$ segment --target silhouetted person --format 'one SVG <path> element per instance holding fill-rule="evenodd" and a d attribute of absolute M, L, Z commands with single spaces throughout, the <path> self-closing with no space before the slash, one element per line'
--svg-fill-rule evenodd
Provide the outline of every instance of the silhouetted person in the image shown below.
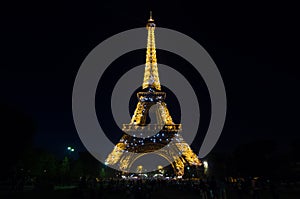
<path fill-rule="evenodd" d="M 200 188 L 200 193 L 201 199 L 207 199 L 208 198 L 207 194 L 208 190 L 207 187 L 207 185 L 201 178 L 199 186 Z"/>
<path fill-rule="evenodd" d="M 226 190 L 226 185 L 224 179 L 222 179 L 221 181 L 220 179 L 219 186 L 219 198 L 222 199 L 227 199 Z"/>
<path fill-rule="evenodd" d="M 215 199 L 217 196 L 217 184 L 216 180 L 214 176 L 212 176 L 209 182 L 209 185 L 211 198 Z"/>
<path fill-rule="evenodd" d="M 259 190 L 260 189 L 258 181 L 254 179 L 253 178 L 251 182 L 251 186 L 253 193 L 252 191 L 253 195 L 252 193 L 253 199 L 260 199 Z"/>
<path fill-rule="evenodd" d="M 82 176 L 80 179 L 79 184 L 79 190 L 80 194 L 83 199 L 88 199 L 89 195 L 88 190 L 87 180 L 86 176 Z"/>
<path fill-rule="evenodd" d="M 241 180 L 242 179 L 238 179 L 236 184 L 236 188 L 237 194 L 238 199 L 242 199 L 243 197 L 243 184 Z"/>

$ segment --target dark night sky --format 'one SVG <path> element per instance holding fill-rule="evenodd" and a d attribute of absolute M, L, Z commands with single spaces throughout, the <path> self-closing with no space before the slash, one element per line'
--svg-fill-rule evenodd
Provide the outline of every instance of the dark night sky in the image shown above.
<path fill-rule="evenodd" d="M 289 143 L 299 137 L 299 55 L 299 29 L 299 13 L 294 5 L 288 4 L 251 2 L 243 3 L 227 3 L 193 4 L 186 1 L 173 1 L 169 4 L 159 2 L 128 4 L 115 1 L 92 3 L 77 3 L 72 1 L 68 3 L 26 3 L 2 6 L 1 17 L 1 77 L 0 81 L 1 95 L 0 106 L 21 114 L 33 122 L 35 131 L 33 138 L 34 145 L 51 151 L 58 155 L 62 155 L 67 145 L 72 145 L 79 150 L 84 150 L 73 123 L 71 106 L 73 85 L 76 74 L 82 62 L 90 51 L 102 41 L 115 34 L 128 29 L 145 26 L 148 15 L 151 9 L 158 26 L 177 30 L 195 39 L 206 49 L 216 63 L 223 77 L 228 97 L 228 107 L 227 118 L 223 133 L 217 145 L 215 150 L 230 150 L 242 143 L 257 139 L 275 139 L 280 145 L 281 149 L 285 150 Z M 19 132 L 14 139 L 26 137 L 23 132 Z M 136 57 L 139 61 L 145 59 L 143 55 L 137 53 Z M 158 61 L 167 59 L 158 54 Z M 14 142 L 9 140 L 9 144 L 13 146 Z"/>

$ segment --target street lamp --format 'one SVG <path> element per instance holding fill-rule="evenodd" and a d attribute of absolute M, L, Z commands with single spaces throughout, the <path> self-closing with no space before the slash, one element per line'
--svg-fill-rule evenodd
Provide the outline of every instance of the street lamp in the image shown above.
<path fill-rule="evenodd" d="M 67 149 L 68 150 L 68 154 L 69 158 L 71 157 L 71 153 L 75 151 L 75 149 L 70 146 L 68 146 Z"/>
<path fill-rule="evenodd" d="M 203 161 L 204 173 L 206 176 L 208 173 L 208 162 L 207 161 Z"/>
<path fill-rule="evenodd" d="M 69 146 L 68 148 L 67 146 L 67 150 L 73 152 L 74 152 L 74 148 L 73 148 Z"/>
<path fill-rule="evenodd" d="M 205 169 L 208 169 L 208 162 L 207 161 L 203 161 L 203 165 Z"/>

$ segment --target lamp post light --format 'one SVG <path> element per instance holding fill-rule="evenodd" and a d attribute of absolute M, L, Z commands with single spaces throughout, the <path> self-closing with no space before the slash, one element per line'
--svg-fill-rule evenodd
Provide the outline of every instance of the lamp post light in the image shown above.
<path fill-rule="evenodd" d="M 69 158 L 71 157 L 71 153 L 75 151 L 75 149 L 70 146 L 67 147 Z"/>
<path fill-rule="evenodd" d="M 203 161 L 203 165 L 205 169 L 208 169 L 208 162 L 207 161 Z"/>
<path fill-rule="evenodd" d="M 207 161 L 203 161 L 204 173 L 206 176 L 208 173 L 208 162 Z"/>
<path fill-rule="evenodd" d="M 187 174 L 189 176 L 187 176 L 189 180 L 191 178 L 190 174 L 191 176 L 190 171 L 190 167 L 188 166 L 186 167 L 187 171 Z"/>
<path fill-rule="evenodd" d="M 74 152 L 75 149 L 69 146 L 68 148 L 67 146 L 67 150 L 71 152 Z"/>

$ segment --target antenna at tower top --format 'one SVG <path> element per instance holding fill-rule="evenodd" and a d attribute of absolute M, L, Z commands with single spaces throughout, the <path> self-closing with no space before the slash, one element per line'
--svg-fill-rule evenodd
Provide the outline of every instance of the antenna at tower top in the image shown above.
<path fill-rule="evenodd" d="M 152 11 L 150 11 L 150 21 L 152 18 Z"/>

